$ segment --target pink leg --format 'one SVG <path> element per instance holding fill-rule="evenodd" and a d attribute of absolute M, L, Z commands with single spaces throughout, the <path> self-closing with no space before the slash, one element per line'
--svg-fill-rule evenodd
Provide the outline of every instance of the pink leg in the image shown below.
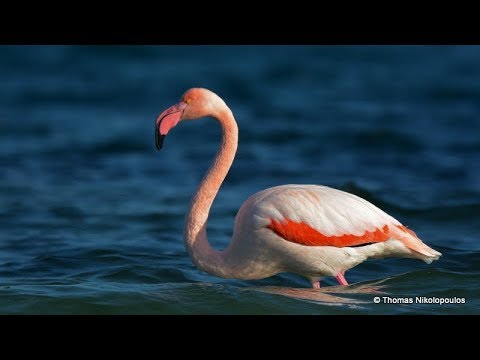
<path fill-rule="evenodd" d="M 336 275 L 336 278 L 340 285 L 349 285 L 344 276 L 344 271 L 340 272 Z"/>
<path fill-rule="evenodd" d="M 318 279 L 317 281 L 313 281 L 311 282 L 313 290 L 314 289 L 320 289 L 320 282 Z"/>

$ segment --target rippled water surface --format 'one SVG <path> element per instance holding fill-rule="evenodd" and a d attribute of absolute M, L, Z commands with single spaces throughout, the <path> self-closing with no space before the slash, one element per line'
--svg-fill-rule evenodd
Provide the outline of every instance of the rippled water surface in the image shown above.
<path fill-rule="evenodd" d="M 0 46 L 0 314 L 478 314 L 480 307 L 480 170 L 480 47 L 284 46 L 94 46 Z M 193 85 L 210 88 L 224 98 L 234 112 L 240 128 L 240 144 L 236 160 L 214 204 L 207 227 L 211 243 L 219 250 L 229 243 L 236 211 L 248 196 L 264 188 L 285 183 L 325 184 L 361 195 L 416 231 L 427 243 L 445 255 L 430 265 L 411 259 L 369 260 L 346 273 L 351 287 L 339 287 L 333 278 L 323 279 L 321 291 L 310 290 L 307 280 L 288 273 L 258 281 L 219 279 L 194 268 L 183 245 L 182 226 L 189 199 L 215 153 L 220 139 L 220 130 L 212 119 L 182 124 L 170 133 L 160 154 L 154 150 L 153 124 L 156 116 Z M 465 299 L 465 303 L 441 304 L 420 303 L 415 297 Z M 399 299 L 413 299 L 413 304 L 387 303 Z"/>

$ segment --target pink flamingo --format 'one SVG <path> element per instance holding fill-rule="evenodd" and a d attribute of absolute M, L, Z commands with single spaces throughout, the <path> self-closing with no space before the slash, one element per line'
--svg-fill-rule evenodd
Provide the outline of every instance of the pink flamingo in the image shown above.
<path fill-rule="evenodd" d="M 320 288 L 320 277 L 334 275 L 341 285 L 349 285 L 344 277 L 345 271 L 363 262 L 368 258 L 403 257 L 420 259 L 428 263 L 439 258 L 441 253 L 429 247 L 418 238 L 415 233 L 404 226 L 398 221 L 366 200 L 352 194 L 324 186 L 310 185 L 287 185 L 272 187 L 254 194 L 243 203 L 236 216 L 232 241 L 224 251 L 213 250 L 207 239 L 206 225 L 212 203 L 234 160 L 238 141 L 238 127 L 231 110 L 219 96 L 207 89 L 192 88 L 183 95 L 180 102 L 161 113 L 156 120 L 155 127 L 156 147 L 160 150 L 169 131 L 181 121 L 210 116 L 218 120 L 222 129 L 222 140 L 219 151 L 193 197 L 184 225 L 184 241 L 190 257 L 197 268 L 222 278 L 251 279 L 261 279 L 283 272 L 292 272 L 306 277 L 315 289 Z"/>

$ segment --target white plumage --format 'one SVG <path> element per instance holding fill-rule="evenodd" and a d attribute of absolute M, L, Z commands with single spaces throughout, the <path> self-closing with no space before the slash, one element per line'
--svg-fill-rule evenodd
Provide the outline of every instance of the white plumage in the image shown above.
<path fill-rule="evenodd" d="M 282 185 L 261 191 L 251 196 L 241 207 L 248 206 L 253 214 L 263 219 L 258 226 L 267 226 L 272 218 L 278 220 L 290 219 L 296 222 L 303 222 L 314 228 L 326 236 L 341 236 L 347 234 L 361 236 L 367 231 L 374 231 L 381 228 L 385 225 L 396 226 L 402 225 L 397 220 L 369 202 L 355 195 L 336 189 L 325 186 L 313 185 Z"/>

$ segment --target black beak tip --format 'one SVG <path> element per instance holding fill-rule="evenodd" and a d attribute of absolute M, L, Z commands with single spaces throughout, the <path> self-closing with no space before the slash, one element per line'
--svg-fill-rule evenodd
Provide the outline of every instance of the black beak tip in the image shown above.
<path fill-rule="evenodd" d="M 156 146 L 157 150 L 161 150 L 162 148 L 164 139 L 166 135 L 159 134 L 157 131 L 156 136 Z"/>

